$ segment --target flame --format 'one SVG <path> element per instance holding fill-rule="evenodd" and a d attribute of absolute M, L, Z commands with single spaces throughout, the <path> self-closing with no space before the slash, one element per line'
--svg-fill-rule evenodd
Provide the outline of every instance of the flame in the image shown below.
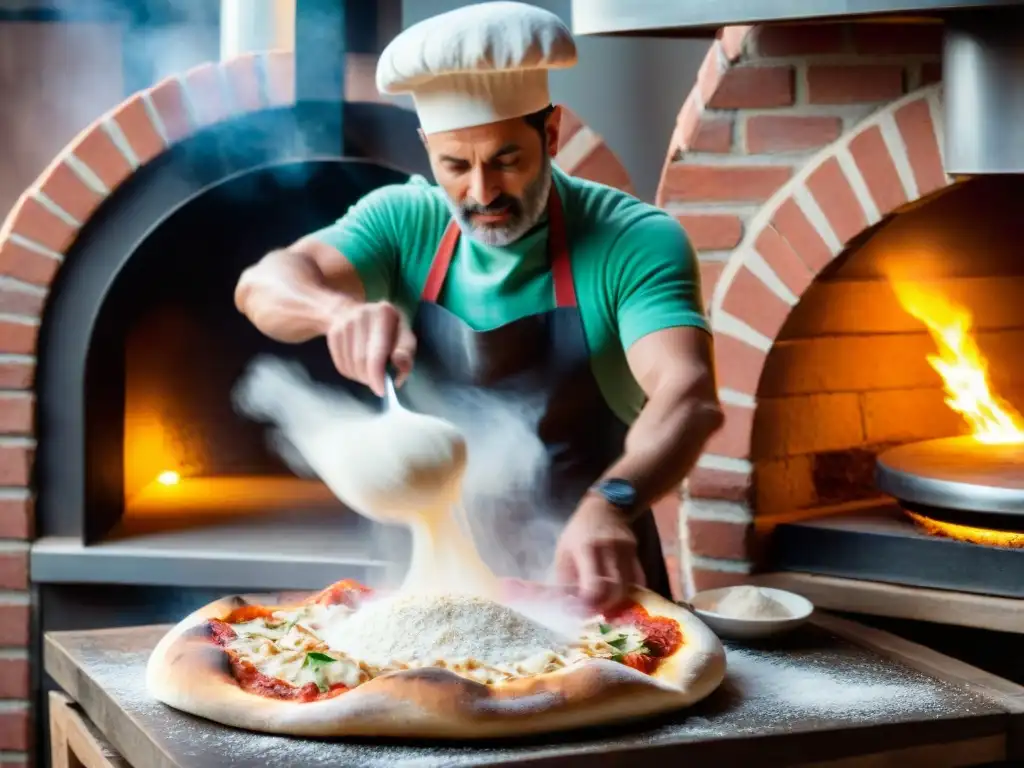
<path fill-rule="evenodd" d="M 181 475 L 177 472 L 170 469 L 159 474 L 156 479 L 159 484 L 166 486 L 173 486 L 179 484 L 181 480 Z"/>
<path fill-rule="evenodd" d="M 928 362 L 942 378 L 946 394 L 945 403 L 966 420 L 975 439 L 984 444 L 1007 444 L 1024 443 L 1024 418 L 1010 406 L 992 393 L 988 378 L 987 363 L 970 332 L 972 318 L 967 310 L 917 283 L 893 280 L 892 287 L 902 307 L 927 327 L 940 352 L 927 357 Z"/>
<path fill-rule="evenodd" d="M 976 527 L 936 520 L 914 512 L 905 512 L 924 530 L 930 534 L 942 536 L 959 541 L 984 545 L 1016 549 L 1024 549 L 1024 533 L 1009 532 Z"/>

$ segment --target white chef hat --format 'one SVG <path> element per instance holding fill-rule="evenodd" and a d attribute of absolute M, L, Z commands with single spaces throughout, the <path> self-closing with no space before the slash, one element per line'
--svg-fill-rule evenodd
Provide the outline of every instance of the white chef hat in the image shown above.
<path fill-rule="evenodd" d="M 550 104 L 547 69 L 572 67 L 577 61 L 576 47 L 570 31 L 555 14 L 527 4 L 515 2 L 490 2 L 466 6 L 419 22 L 402 32 L 385 48 L 378 61 L 376 80 L 378 90 L 386 94 L 411 93 L 423 131 L 428 134 L 486 124 L 533 113 Z"/>

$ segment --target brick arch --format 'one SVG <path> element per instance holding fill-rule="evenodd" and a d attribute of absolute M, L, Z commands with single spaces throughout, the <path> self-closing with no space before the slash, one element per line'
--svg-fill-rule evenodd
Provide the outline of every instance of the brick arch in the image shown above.
<path fill-rule="evenodd" d="M 249 113 L 295 104 L 294 55 L 286 50 L 245 55 L 223 62 L 205 63 L 139 92 L 93 122 L 73 139 L 20 197 L 0 228 L 0 277 L 16 280 L 0 298 L 0 313 L 24 315 L 33 320 L 4 331 L 20 340 L 5 352 L 32 354 L 45 288 L 51 283 L 80 227 L 108 196 L 137 169 L 173 146 L 208 126 Z M 576 115 L 565 108 L 557 163 L 568 173 L 632 191 L 628 174 L 600 137 L 584 125 Z M 372 87 L 373 65 L 366 57 L 350 56 L 346 89 L 351 99 L 376 100 L 376 90 Z"/>
<path fill-rule="evenodd" d="M 811 159 L 759 209 L 750 221 L 742 241 L 723 268 L 711 294 L 708 307 L 716 340 L 716 370 L 736 431 L 741 429 L 739 459 L 748 458 L 757 390 L 767 355 L 788 315 L 815 277 L 837 257 L 851 240 L 902 206 L 920 199 L 953 183 L 945 171 L 942 155 L 941 85 L 933 85 L 918 90 L 875 112 Z"/>

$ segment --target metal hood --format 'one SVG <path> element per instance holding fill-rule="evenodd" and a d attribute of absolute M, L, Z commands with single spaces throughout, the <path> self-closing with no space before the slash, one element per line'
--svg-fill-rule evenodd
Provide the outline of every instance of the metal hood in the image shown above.
<path fill-rule="evenodd" d="M 722 25 L 771 23 L 896 21 L 904 23 L 941 23 L 945 24 L 943 68 L 944 94 L 944 131 L 946 170 L 952 176 L 1024 173 L 1024 2 L 1017 0 L 754 0 L 572 0 L 573 29 L 576 35 L 711 37 Z"/>

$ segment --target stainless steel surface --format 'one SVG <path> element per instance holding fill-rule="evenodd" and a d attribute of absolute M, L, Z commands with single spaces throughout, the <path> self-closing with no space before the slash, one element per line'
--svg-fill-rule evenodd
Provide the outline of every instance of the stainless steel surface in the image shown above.
<path fill-rule="evenodd" d="M 1004 516 L 1024 515 L 1024 445 L 985 445 L 968 436 L 927 441 L 905 445 L 884 452 L 877 457 L 876 482 L 879 489 L 904 502 L 941 509 L 958 510 Z"/>
<path fill-rule="evenodd" d="M 373 524 L 348 512 L 349 522 L 340 522 L 338 512 L 312 511 L 279 516 L 249 517 L 199 526 L 151 531 L 85 546 L 75 537 L 43 537 L 32 544 L 30 551 L 31 580 L 38 583 L 109 583 L 195 587 L 283 589 L 316 589 L 345 577 L 376 583 L 394 576 L 406 560 L 408 541 L 403 531 Z"/>
<path fill-rule="evenodd" d="M 881 17 L 897 15 L 924 18 L 964 9 L 1009 8 L 1021 6 L 1019 0 L 712 0 L 572 0 L 572 28 L 576 35 L 625 34 L 652 34 L 673 31 L 685 34 L 702 31 L 711 34 L 721 26 L 733 24 L 750 24 L 774 21 L 836 20 L 845 17 Z"/>
<path fill-rule="evenodd" d="M 950 18 L 946 25 L 943 62 L 945 143 L 946 171 L 952 175 L 969 175 L 999 173 L 1024 173 L 1024 74 L 1024 8 L 965 14 Z"/>

